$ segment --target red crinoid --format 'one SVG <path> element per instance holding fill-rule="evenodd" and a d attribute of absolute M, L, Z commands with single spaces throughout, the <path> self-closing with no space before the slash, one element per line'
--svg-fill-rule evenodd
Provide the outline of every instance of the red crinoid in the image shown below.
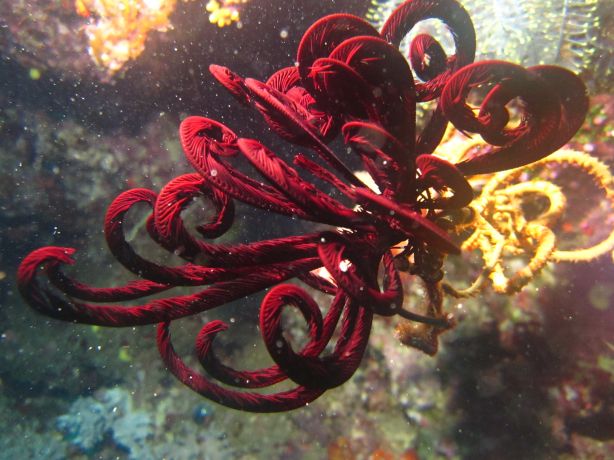
<path fill-rule="evenodd" d="M 579 128 L 588 106 L 584 84 L 572 73 L 554 66 L 523 67 L 500 61 L 474 62 L 475 34 L 468 14 L 455 0 L 407 0 L 390 17 L 380 33 L 361 18 L 345 14 L 328 15 L 311 26 L 300 41 L 296 66 L 279 70 L 265 83 L 240 76 L 221 66 L 210 66 L 211 72 L 239 101 L 260 111 L 270 129 L 289 142 L 316 153 L 313 157 L 298 153 L 290 165 L 257 140 L 241 138 L 220 122 L 201 117 L 189 117 L 181 123 L 180 136 L 185 154 L 197 172 L 173 179 L 158 194 L 146 189 L 132 189 L 115 198 L 105 218 L 105 235 L 114 257 L 140 279 L 118 288 L 93 288 L 73 280 L 61 271 L 61 264 L 72 264 L 73 248 L 45 247 L 28 254 L 18 270 L 18 284 L 22 295 L 35 310 L 59 320 L 108 326 L 128 326 L 159 323 L 157 346 L 166 365 L 177 378 L 195 391 L 223 405 L 248 411 L 275 412 L 300 407 L 350 378 L 359 365 L 369 338 L 373 315 L 398 316 L 422 324 L 426 334 L 407 341 L 432 354 L 437 350 L 437 335 L 452 325 L 451 317 L 442 312 L 439 286 L 443 256 L 460 251 L 439 223 L 446 214 L 471 202 L 472 190 L 464 176 L 516 167 L 538 160 L 564 145 Z M 237 371 L 222 364 L 212 350 L 213 339 L 228 326 L 220 321 L 211 321 L 202 328 L 196 340 L 196 353 L 208 376 L 189 368 L 173 349 L 169 329 L 172 320 L 205 311 L 268 289 L 260 308 L 260 330 L 275 365 L 259 370 Z M 226 246 L 205 240 L 219 237 L 233 225 L 235 199 L 267 213 L 277 213 L 329 226 L 313 233 Z M 186 260 L 184 266 L 161 266 L 137 254 L 125 239 L 122 224 L 126 212 L 141 201 L 153 208 L 146 226 L 151 240 Z M 492 145 L 455 165 L 430 155 L 441 140 L 448 121 L 464 132 L 479 134 Z M 397 50 L 400 42 L 419 21 L 437 17 L 449 28 L 455 43 L 455 55 L 448 57 L 434 38 L 418 34 L 410 48 L 410 61 L 419 80 L 415 81 L 407 59 Z M 196 196 L 209 198 L 218 212 L 213 220 L 198 228 L 203 240 L 187 232 L 180 214 Z M 307 324 L 309 340 L 300 351 L 294 350 L 282 332 L 281 313 L 285 306 L 297 307 Z M 403 270 L 426 282 L 431 302 L 425 313 L 417 314 L 404 305 Z M 200 292 L 164 298 L 132 307 L 112 304 L 166 291 L 179 286 L 205 286 Z M 314 298 L 303 288 L 285 282 L 295 279 L 333 298 L 324 318 Z M 438 101 L 426 126 L 416 134 L 416 103 Z M 347 164 L 348 151 L 354 153 L 377 186 L 368 187 Z M 489 89 L 477 113 L 465 103 L 469 91 L 479 86 Z M 506 104 L 515 98 L 523 111 L 520 123 L 510 128 Z M 287 379 L 294 381 L 295 388 L 271 394 L 248 390 L 267 387 Z M 262 177 L 250 177 L 231 164 L 242 156 Z M 347 149 L 341 156 L 328 145 L 341 133 Z M 45 273 L 50 283 L 40 283 L 37 274 Z"/>

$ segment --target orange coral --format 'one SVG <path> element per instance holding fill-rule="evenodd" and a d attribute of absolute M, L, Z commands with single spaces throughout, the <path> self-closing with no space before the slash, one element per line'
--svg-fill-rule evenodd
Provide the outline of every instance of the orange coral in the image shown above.
<path fill-rule="evenodd" d="M 89 53 L 97 64 L 106 70 L 109 76 L 117 72 L 128 61 L 136 58 L 144 51 L 146 38 L 151 31 L 164 32 L 172 28 L 169 17 L 174 10 L 177 2 L 172 0 L 77 0 L 75 7 L 79 15 L 89 17 L 89 22 L 84 28 L 89 41 Z"/>

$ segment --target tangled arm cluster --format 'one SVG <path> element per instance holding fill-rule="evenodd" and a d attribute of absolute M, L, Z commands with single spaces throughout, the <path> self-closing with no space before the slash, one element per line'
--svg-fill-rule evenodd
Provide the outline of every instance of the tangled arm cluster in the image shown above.
<path fill-rule="evenodd" d="M 105 235 L 114 257 L 140 279 L 116 288 L 92 288 L 73 279 L 60 270 L 62 265 L 73 263 L 74 248 L 44 247 L 29 254 L 19 267 L 18 282 L 22 296 L 39 312 L 59 320 L 108 326 L 130 326 L 158 323 L 158 349 L 168 368 L 187 386 L 216 402 L 241 410 L 271 412 L 299 408 L 350 378 L 359 365 L 368 341 L 373 315 L 400 316 L 407 325 L 402 340 L 433 354 L 437 349 L 437 336 L 453 325 L 453 318 L 441 309 L 441 267 L 445 255 L 461 251 L 445 229 L 446 218 L 472 201 L 474 193 L 465 176 L 513 168 L 541 159 L 566 143 L 580 126 L 588 106 L 584 85 L 573 73 L 555 66 L 524 67 L 500 61 L 474 62 L 475 33 L 467 12 L 454 0 L 409 0 L 394 11 L 380 32 L 358 17 L 338 13 L 315 22 L 304 34 L 297 52 L 298 65 L 281 69 L 264 82 L 240 76 L 215 64 L 209 70 L 241 103 L 259 110 L 270 129 L 287 141 L 316 155 L 295 154 L 292 166 L 257 140 L 241 138 L 221 123 L 204 117 L 189 117 L 181 123 L 180 136 L 185 154 L 197 172 L 174 178 L 157 194 L 147 189 L 133 189 L 120 194 L 109 207 L 105 221 Z M 238 371 L 220 363 L 211 346 L 216 335 L 228 327 L 220 321 L 211 321 L 202 328 L 196 340 L 196 353 L 207 375 L 189 368 L 172 347 L 169 325 L 172 320 L 206 311 L 267 289 L 260 307 L 260 331 L 275 365 L 260 370 Z M 277 213 L 321 224 L 312 233 L 235 245 L 224 245 L 206 241 L 223 235 L 233 224 L 235 199 L 267 213 Z M 141 256 L 127 243 L 122 226 L 125 214 L 137 203 L 147 203 L 153 208 L 147 223 L 148 236 L 163 248 L 182 257 L 186 264 L 175 267 L 163 266 Z M 454 165 L 432 154 L 450 121 L 462 132 L 480 134 L 490 145 Z M 412 40 L 409 62 L 397 49 L 401 41 L 419 21 L 436 17 L 449 27 L 455 42 L 455 54 L 449 57 L 433 37 L 420 34 Z M 206 197 L 217 210 L 215 218 L 198 228 L 200 239 L 186 230 L 180 214 L 195 197 Z M 285 306 L 297 307 L 307 324 L 309 341 L 297 352 L 283 335 L 281 313 Z M 421 313 L 404 305 L 404 284 L 410 275 L 421 279 L 426 286 L 430 305 Z M 369 188 L 329 145 L 339 134 L 376 184 Z M 181 286 L 205 286 L 200 292 L 154 300 L 138 306 L 112 305 L 116 302 L 140 298 Z M 416 104 L 436 100 L 437 104 L 427 125 L 417 134 L 415 120 Z M 333 298 L 324 317 L 314 297 L 289 279 L 297 279 Z M 477 111 L 467 106 L 468 93 L 477 87 L 489 89 Z M 271 394 L 248 390 L 271 386 L 288 378 L 296 385 L 291 389 Z M 517 99 L 523 111 L 521 122 L 512 127 L 506 104 Z M 232 164 L 240 158 L 246 159 L 263 177 L 249 177 Z M 46 274 L 48 283 L 39 279 L 40 272 Z"/>

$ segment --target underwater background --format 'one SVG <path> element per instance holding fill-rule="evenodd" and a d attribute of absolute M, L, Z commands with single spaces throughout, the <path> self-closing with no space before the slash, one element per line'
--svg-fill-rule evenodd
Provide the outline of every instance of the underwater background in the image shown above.
<path fill-rule="evenodd" d="M 462 2 L 476 27 L 477 59 L 501 59 L 524 65 L 556 64 L 580 74 L 588 89 L 591 103 L 584 125 L 568 144 L 540 167 L 523 170 L 509 178 L 478 177 L 471 185 L 477 190 L 499 187 L 519 220 L 536 221 L 548 201 L 558 203 L 560 217 L 551 227 L 555 247 L 540 262 L 537 255 L 517 250 L 494 265 L 487 244 L 465 244 L 463 256 L 449 258 L 443 267 L 449 288 L 443 306 L 456 317 L 457 325 L 443 335 L 435 357 L 399 343 L 395 318 L 376 317 L 362 364 L 350 380 L 302 408 L 278 414 L 256 414 L 225 408 L 190 391 L 170 374 L 157 354 L 155 325 L 132 328 L 105 328 L 61 322 L 39 315 L 24 303 L 16 287 L 16 270 L 24 255 L 45 244 L 79 248 L 78 261 L 69 273 L 94 286 L 116 286 L 131 278 L 107 250 L 102 229 L 105 210 L 114 197 L 133 186 L 157 190 L 174 177 L 192 171 L 179 143 L 178 126 L 187 115 L 204 115 L 229 125 L 279 151 L 287 148 L 253 113 L 240 107 L 208 71 L 210 63 L 226 66 L 242 75 L 264 80 L 279 68 L 293 65 L 301 36 L 319 17 L 344 11 L 366 19 L 378 29 L 400 1 L 318 0 L 70 0 L 48 1 L 1 1 L 0 50 L 0 459 L 599 459 L 614 458 L 614 198 L 614 0 L 532 0 L 527 2 L 472 0 Z M 258 299 L 234 301 L 231 305 L 174 322 L 175 348 L 189 357 L 197 331 L 208 321 L 221 318 L 233 328 L 216 342 L 218 356 L 235 367 L 254 369 L 271 363 L 258 329 Z M 235 214 L 242 217 L 224 237 L 224 243 L 239 243 L 306 231 L 308 224 L 238 205 Z M 137 208 L 127 217 L 128 240 L 150 258 L 167 256 L 158 247 L 138 238 L 146 226 L 147 208 Z M 480 141 L 449 130 L 436 154 L 455 155 Z M 531 199 L 515 201 L 506 181 L 533 185 Z M 423 27 L 440 37 L 445 49 L 454 45 L 441 24 L 434 20 Z M 418 284 L 406 293 L 408 303 L 419 304 L 426 294 Z M 491 209 L 490 196 L 476 194 L 475 209 Z M 288 329 L 300 338 L 303 324 L 290 316 Z M 485 280 L 469 295 L 461 295 L 480 275 Z M 196 208 L 190 220 L 195 226 L 208 210 Z"/>

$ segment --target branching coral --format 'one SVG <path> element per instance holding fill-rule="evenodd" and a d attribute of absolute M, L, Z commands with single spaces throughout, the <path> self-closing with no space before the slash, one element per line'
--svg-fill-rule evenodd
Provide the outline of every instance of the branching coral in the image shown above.
<path fill-rule="evenodd" d="M 558 262 L 564 261 L 573 262 L 589 261 L 614 250 L 614 228 L 603 241 L 587 248 L 563 250 L 557 248 L 557 238 L 552 229 L 568 204 L 562 186 L 536 176 L 526 181 L 531 171 L 540 168 L 559 168 L 564 165 L 578 169 L 589 176 L 603 193 L 610 207 L 614 209 L 614 178 L 605 164 L 586 153 L 572 150 L 561 150 L 529 166 L 501 172 L 490 176 L 482 189 L 480 196 L 470 204 L 464 218 L 458 216 L 455 223 L 455 231 L 472 231 L 462 245 L 464 251 L 481 250 L 484 267 L 478 278 L 467 289 L 457 290 L 447 283 L 443 285 L 445 292 L 457 297 L 464 297 L 476 294 L 485 288 L 488 278 L 496 292 L 510 294 L 519 291 L 533 279 L 549 261 Z M 508 255 L 528 259 L 527 264 L 511 275 L 505 271 L 505 259 Z M 529 217 L 526 210 L 527 199 L 548 201 L 547 207 L 537 215 Z"/>

